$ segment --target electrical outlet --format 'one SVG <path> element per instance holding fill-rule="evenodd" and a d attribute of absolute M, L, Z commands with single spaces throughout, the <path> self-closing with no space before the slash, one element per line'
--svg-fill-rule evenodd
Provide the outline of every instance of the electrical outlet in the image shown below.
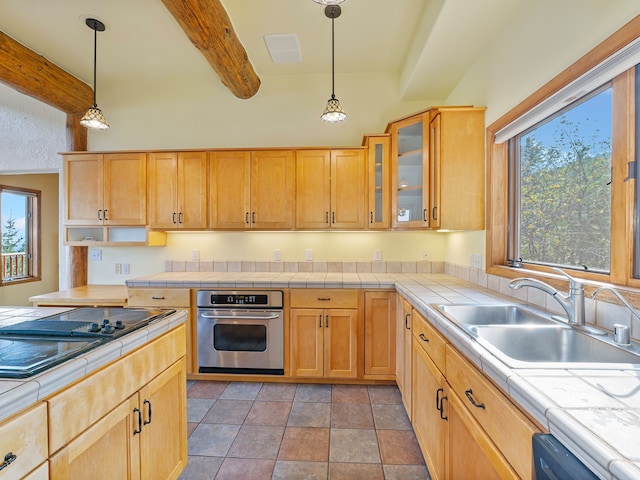
<path fill-rule="evenodd" d="M 102 253 L 101 249 L 97 248 L 90 248 L 89 251 L 89 260 L 96 261 L 101 261 L 102 259 Z"/>
<path fill-rule="evenodd" d="M 115 274 L 122 274 L 122 264 L 120 263 L 116 263 L 115 266 Z"/>
<path fill-rule="evenodd" d="M 130 274 L 130 264 L 126 263 L 125 262 L 122 266 L 122 273 L 126 275 Z"/>
<path fill-rule="evenodd" d="M 427 250 L 423 250 L 422 255 L 422 260 L 428 260 L 428 252 Z"/>
<path fill-rule="evenodd" d="M 380 249 L 375 249 L 374 252 L 373 257 L 374 261 L 381 261 L 382 259 L 382 254 Z"/>
<path fill-rule="evenodd" d="M 274 261 L 280 261 L 282 260 L 282 256 L 281 251 L 280 249 L 275 249 L 274 252 Z"/>
<path fill-rule="evenodd" d="M 313 253 L 312 249 L 306 249 L 305 252 L 305 260 L 308 261 L 312 261 L 313 259 Z"/>

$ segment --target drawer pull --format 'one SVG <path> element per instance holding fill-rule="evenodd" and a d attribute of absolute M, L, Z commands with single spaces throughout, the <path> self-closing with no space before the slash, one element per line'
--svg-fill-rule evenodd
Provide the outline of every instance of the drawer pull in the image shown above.
<path fill-rule="evenodd" d="M 420 333 L 419 338 L 423 341 L 427 343 L 429 343 L 429 339 L 423 334 L 425 333 Z"/>
<path fill-rule="evenodd" d="M 411 315 L 410 313 L 409 313 L 405 315 L 405 329 L 410 330 L 411 328 L 410 329 L 409 319 Z"/>
<path fill-rule="evenodd" d="M 134 414 L 135 413 L 137 413 L 138 417 L 138 429 L 136 429 L 134 428 L 133 434 L 136 435 L 136 434 L 140 434 L 142 430 L 142 414 L 140 410 L 137 407 L 133 409 Z"/>
<path fill-rule="evenodd" d="M 151 423 L 152 419 L 152 409 L 151 402 L 146 399 L 143 402 L 144 405 L 147 405 L 148 420 L 144 420 L 143 423 L 143 425 L 147 425 Z"/>
<path fill-rule="evenodd" d="M 16 455 L 11 452 L 10 452 L 5 455 L 4 460 L 0 466 L 0 470 L 1 470 L 7 467 L 17 459 L 17 455 Z"/>
<path fill-rule="evenodd" d="M 318 297 L 317 300 L 320 301 L 330 301 L 331 299 L 331 297 Z"/>
<path fill-rule="evenodd" d="M 154 300 L 165 300 L 165 297 L 164 296 L 160 297 L 152 296 L 151 299 Z"/>
<path fill-rule="evenodd" d="M 479 408 L 485 409 L 485 404 L 483 403 L 478 403 L 473 397 L 473 393 L 472 389 L 465 390 L 465 394 L 468 399 L 472 404 L 474 407 Z"/>

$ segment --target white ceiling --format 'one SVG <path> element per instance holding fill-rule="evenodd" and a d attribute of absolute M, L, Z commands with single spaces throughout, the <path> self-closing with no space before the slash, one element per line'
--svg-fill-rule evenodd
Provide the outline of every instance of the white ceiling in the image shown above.
<path fill-rule="evenodd" d="M 342 15 L 335 20 L 336 75 L 348 73 L 389 72 L 397 74 L 404 100 L 446 99 L 484 45 L 525 0 L 346 0 L 342 5 Z M 93 33 L 83 22 L 87 15 L 105 22 L 106 31 L 98 33 L 98 92 L 101 82 L 133 81 L 144 82 L 199 76 L 217 76 L 201 54 L 190 42 L 160 0 L 0 0 L 0 30 L 87 83 L 92 85 Z M 324 7 L 309 0 L 222 0 L 238 36 L 243 44 L 258 76 L 329 74 L 331 67 L 331 20 L 324 15 Z M 302 62 L 295 64 L 275 64 L 271 60 L 262 37 L 267 34 L 297 34 L 300 43 Z"/>

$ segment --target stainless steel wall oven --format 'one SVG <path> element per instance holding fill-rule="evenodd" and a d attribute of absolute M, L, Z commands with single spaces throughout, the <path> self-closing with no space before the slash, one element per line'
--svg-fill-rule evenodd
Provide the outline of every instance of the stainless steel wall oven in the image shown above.
<path fill-rule="evenodd" d="M 284 327 L 283 292 L 278 290 L 260 291 L 216 291 L 202 290 L 197 292 L 196 304 L 197 308 L 197 337 L 199 373 L 236 373 L 284 375 Z"/>

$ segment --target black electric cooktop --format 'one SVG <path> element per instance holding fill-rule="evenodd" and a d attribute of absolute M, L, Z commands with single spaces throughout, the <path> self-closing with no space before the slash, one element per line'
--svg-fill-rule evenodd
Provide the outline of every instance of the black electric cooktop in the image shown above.
<path fill-rule="evenodd" d="M 119 337 L 143 327 L 154 321 L 172 314 L 175 310 L 136 308 L 90 308 L 84 307 L 38 319 L 21 321 L 0 327 L 0 378 L 23 378 L 31 376 Z"/>

